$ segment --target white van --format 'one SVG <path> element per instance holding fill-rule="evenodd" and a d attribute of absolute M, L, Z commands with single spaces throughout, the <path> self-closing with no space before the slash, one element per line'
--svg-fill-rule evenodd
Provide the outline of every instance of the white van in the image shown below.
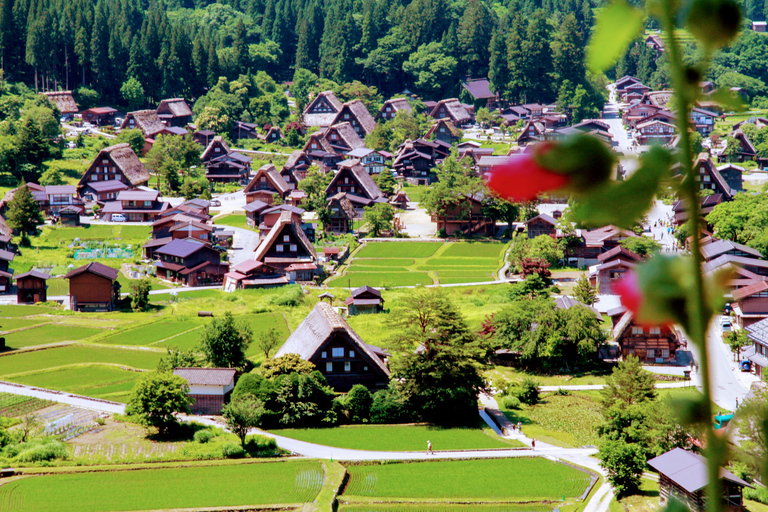
<path fill-rule="evenodd" d="M 125 216 L 122 214 L 116 213 L 118 214 L 111 214 L 111 221 L 114 222 L 125 222 L 126 220 Z"/>
<path fill-rule="evenodd" d="M 730 318 L 724 316 L 721 320 L 721 329 L 724 333 L 725 332 L 731 331 L 731 322 Z"/>

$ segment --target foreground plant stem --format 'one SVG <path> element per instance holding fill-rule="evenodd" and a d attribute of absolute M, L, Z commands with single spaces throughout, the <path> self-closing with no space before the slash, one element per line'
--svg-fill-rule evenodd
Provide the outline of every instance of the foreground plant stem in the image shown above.
<path fill-rule="evenodd" d="M 688 80 L 679 45 L 674 36 L 676 9 L 676 2 L 672 0 L 662 0 L 663 15 L 662 24 L 667 35 L 667 50 L 669 54 L 673 86 L 678 105 L 677 128 L 680 137 L 679 148 L 682 154 L 681 163 L 683 170 L 683 179 L 680 191 L 687 202 L 688 222 L 691 228 L 691 262 L 693 268 L 695 297 L 688 298 L 694 308 L 689 308 L 690 319 L 688 336 L 700 351 L 699 367 L 702 380 L 703 396 L 697 416 L 701 421 L 705 436 L 708 469 L 707 510 L 711 512 L 719 512 L 723 510 L 720 468 L 726 461 L 726 451 L 723 442 L 714 435 L 711 385 L 706 337 L 710 319 L 703 273 L 703 257 L 701 251 L 701 229 L 703 225 L 699 192 L 699 184 L 693 163 L 694 157 L 692 150 L 689 129 L 693 94 L 692 87 L 698 87 L 698 82 L 692 86 Z"/>

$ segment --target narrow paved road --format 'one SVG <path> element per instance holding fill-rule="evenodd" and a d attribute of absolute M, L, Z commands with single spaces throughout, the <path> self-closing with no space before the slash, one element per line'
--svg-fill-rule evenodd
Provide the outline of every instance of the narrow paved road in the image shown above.
<path fill-rule="evenodd" d="M 233 266 L 246 260 L 253 258 L 253 254 L 260 241 L 259 234 L 254 231 L 247 229 L 228 226 L 220 226 L 220 227 L 234 231 L 233 247 L 228 251 L 230 258 L 230 265 Z"/>

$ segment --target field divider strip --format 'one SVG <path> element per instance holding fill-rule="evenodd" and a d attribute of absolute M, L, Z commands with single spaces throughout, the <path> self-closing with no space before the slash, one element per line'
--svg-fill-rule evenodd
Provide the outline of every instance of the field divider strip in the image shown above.
<path fill-rule="evenodd" d="M 187 334 L 198 329 L 202 329 L 205 325 L 199 325 L 195 327 L 166 338 L 164 338 L 146 345 L 148 347 L 167 341 L 171 340 L 182 335 Z"/>

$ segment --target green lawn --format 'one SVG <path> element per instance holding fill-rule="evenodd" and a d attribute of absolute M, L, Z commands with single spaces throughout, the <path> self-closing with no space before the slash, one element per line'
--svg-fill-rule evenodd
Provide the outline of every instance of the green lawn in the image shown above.
<path fill-rule="evenodd" d="M 600 410 L 600 405 L 596 398 L 585 393 L 574 393 L 568 396 L 559 396 L 550 393 L 544 396 L 540 403 L 534 406 L 523 405 L 521 410 L 503 410 L 504 414 L 514 423 L 522 423 L 523 434 L 544 442 L 564 447 L 577 447 L 596 444 L 598 437 L 595 429 L 603 420 Z"/>
<path fill-rule="evenodd" d="M 113 240 L 136 239 L 148 239 L 151 233 L 151 227 L 147 226 L 122 225 L 118 224 L 110 225 L 105 224 L 93 225 L 88 224 L 78 227 L 58 227 L 50 229 L 47 235 L 47 240 L 54 242 L 63 241 L 67 243 L 71 242 L 76 238 L 83 240 Z"/>
<path fill-rule="evenodd" d="M 659 482 L 642 477 L 638 493 L 632 495 L 626 496 L 619 500 L 614 496 L 609 505 L 609 512 L 656 512 L 661 510 L 659 499 Z"/>
<path fill-rule="evenodd" d="M 253 229 L 247 225 L 247 216 L 244 214 L 230 214 L 216 219 L 215 222 L 216 225 L 223 225 L 240 228 L 247 229 Z"/>
<path fill-rule="evenodd" d="M 431 441 L 434 451 L 448 450 L 483 449 L 523 447 L 522 443 L 499 438 L 490 428 L 444 428 L 425 426 L 388 425 L 365 425 L 329 428 L 273 430 L 275 434 L 312 443 L 342 448 L 381 451 L 426 451 L 427 441 Z"/>
<path fill-rule="evenodd" d="M 77 345 L 68 346 L 36 351 L 18 353 L 0 357 L 0 376 L 4 377 L 27 372 L 36 371 L 63 366 L 90 363 L 96 363 L 119 364 L 142 369 L 154 369 L 163 352 Z"/>
<path fill-rule="evenodd" d="M 315 461 L 280 462 L 189 467 L 48 475 L 25 478 L 0 487 L 0 512 L 80 512 L 84 511 L 95 512 L 236 506 L 312 502 L 323 485 L 324 477 L 320 464 Z"/>
<path fill-rule="evenodd" d="M 428 190 L 429 186 L 422 186 L 406 185 L 404 188 L 411 202 L 421 202 L 425 192 Z"/>
<path fill-rule="evenodd" d="M 344 495 L 387 498 L 484 499 L 522 499 L 539 500 L 546 499 L 559 500 L 563 497 L 575 497 L 584 492 L 590 481 L 590 476 L 586 473 L 569 466 L 538 457 L 476 460 L 436 461 L 351 466 L 347 468 L 350 477 Z"/>
<path fill-rule="evenodd" d="M 31 306 L 9 305 L 0 306 L 0 317 L 20 317 L 38 315 L 51 313 L 57 310 L 52 308 L 41 306 Z M 0 325 L 2 325 L 3 320 L 0 320 Z"/>
<path fill-rule="evenodd" d="M 58 324 L 47 324 L 39 327 L 32 328 L 5 335 L 6 342 L 6 346 L 10 348 L 17 348 L 66 341 L 77 341 L 95 335 L 103 330 L 97 328 Z"/>
<path fill-rule="evenodd" d="M 440 242 L 369 242 L 355 254 L 355 258 L 424 258 L 432 256 L 443 244 Z"/>
<path fill-rule="evenodd" d="M 76 394 L 126 403 L 137 380 L 142 376 L 142 372 L 124 370 L 114 366 L 100 365 L 91 365 L 87 366 L 78 366 L 47 370 L 14 377 L 7 377 L 9 381 L 48 389 L 52 389 Z"/>
<path fill-rule="evenodd" d="M 270 329 L 275 329 L 278 334 L 279 346 L 291 335 L 285 318 L 282 313 L 258 313 L 260 314 L 247 315 L 243 317 L 236 317 L 236 320 L 244 321 L 250 326 L 253 333 L 253 341 L 245 354 L 254 361 L 261 360 L 265 357 L 258 346 L 259 338 Z"/>

